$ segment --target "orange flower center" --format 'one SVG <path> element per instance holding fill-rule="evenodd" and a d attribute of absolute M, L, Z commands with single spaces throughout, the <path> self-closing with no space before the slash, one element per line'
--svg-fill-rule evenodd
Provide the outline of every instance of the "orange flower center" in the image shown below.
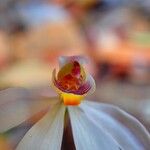
<path fill-rule="evenodd" d="M 74 91 L 78 89 L 83 83 L 83 77 L 81 73 L 81 69 L 80 64 L 76 61 L 74 61 L 73 64 L 71 71 L 65 75 L 60 78 L 58 78 L 58 83 L 60 84 L 62 88 L 66 90 L 70 90 Z"/>

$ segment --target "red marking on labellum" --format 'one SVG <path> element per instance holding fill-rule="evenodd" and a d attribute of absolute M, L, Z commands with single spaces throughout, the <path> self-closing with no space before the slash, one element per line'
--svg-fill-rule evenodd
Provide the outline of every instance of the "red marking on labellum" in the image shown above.
<path fill-rule="evenodd" d="M 80 64 L 76 61 L 73 62 L 73 67 L 72 72 L 71 70 L 72 75 L 76 76 L 80 76 L 81 74 L 81 68 Z"/>
<path fill-rule="evenodd" d="M 72 68 L 70 73 L 69 73 L 60 79 L 58 81 L 55 76 L 54 81 L 54 83 L 56 87 L 64 92 L 68 93 L 72 93 L 80 95 L 82 95 L 88 92 L 91 88 L 91 86 L 89 82 L 87 81 L 86 83 L 83 79 L 83 77 L 81 73 L 81 68 L 80 64 L 76 61 L 71 62 L 73 63 L 73 68 Z"/>
<path fill-rule="evenodd" d="M 87 82 L 80 86 L 79 89 L 74 92 L 74 94 L 82 95 L 88 92 L 91 88 L 91 84 L 87 81 Z"/>

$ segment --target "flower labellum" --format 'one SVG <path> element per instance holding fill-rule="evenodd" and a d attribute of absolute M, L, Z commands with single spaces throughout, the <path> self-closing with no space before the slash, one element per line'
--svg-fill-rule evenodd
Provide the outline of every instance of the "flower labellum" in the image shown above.
<path fill-rule="evenodd" d="M 26 97 L 26 96 L 31 94 L 29 90 L 21 89 L 8 89 L 0 92 L 0 132 L 3 132 L 18 125 L 39 112 L 43 110 L 48 110 L 44 116 L 31 127 L 17 146 L 16 150 L 61 150 L 61 147 L 63 135 L 65 118 L 65 113 L 68 112 L 70 118 L 72 131 L 76 150 L 149 150 L 150 142 L 150 134 L 145 128 L 138 120 L 122 110 L 117 107 L 112 105 L 93 102 L 86 100 L 85 96 L 94 92 L 95 88 L 95 82 L 91 75 L 86 72 L 84 68 L 84 63 L 88 63 L 86 58 L 79 56 L 74 56 L 68 57 L 64 56 L 60 58 L 60 69 L 57 74 L 55 68 L 52 74 L 52 84 L 59 96 L 41 100 L 37 98 L 37 100 L 26 100 L 31 98 L 30 96 Z"/>
<path fill-rule="evenodd" d="M 53 71 L 53 75 L 52 80 L 54 86 L 60 95 L 60 97 L 63 101 L 65 105 L 79 105 L 86 94 L 94 90 L 92 89 L 95 88 L 95 83 L 93 78 L 89 75 L 87 75 L 81 63 L 79 62 L 86 62 L 86 59 L 79 57 L 71 56 L 73 57 L 66 58 L 68 57 L 61 58 L 61 60 L 63 63 L 63 65 L 59 71 L 56 79 L 56 70 Z"/>

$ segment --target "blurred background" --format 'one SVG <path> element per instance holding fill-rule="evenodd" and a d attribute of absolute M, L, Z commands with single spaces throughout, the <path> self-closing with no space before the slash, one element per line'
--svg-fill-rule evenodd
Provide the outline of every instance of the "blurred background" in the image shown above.
<path fill-rule="evenodd" d="M 88 98 L 96 101 L 114 104 L 120 107 L 138 118 L 147 128 L 150 132 L 150 0 L 62 0 L 0 0 L 0 91 L 9 87 L 16 87 L 37 88 L 42 90 L 44 88 L 50 86 L 51 74 L 53 69 L 58 67 L 58 57 L 61 56 L 83 55 L 89 58 L 90 62 L 87 66 L 87 70 L 94 76 L 97 85 L 96 92 Z M 0 137 L 0 150 L 9 149 L 7 141 L 4 139 L 8 136 Z"/>

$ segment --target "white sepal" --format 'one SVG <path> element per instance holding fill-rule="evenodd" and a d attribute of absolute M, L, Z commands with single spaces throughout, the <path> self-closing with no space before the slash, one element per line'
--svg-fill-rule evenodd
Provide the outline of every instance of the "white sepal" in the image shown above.
<path fill-rule="evenodd" d="M 50 111 L 38 122 L 30 129 L 21 141 L 18 146 L 16 150 L 60 150 L 61 148 L 62 139 L 64 126 L 64 116 L 66 108 L 65 107 L 62 103 L 59 103 Z"/>
<path fill-rule="evenodd" d="M 53 104 L 57 102 L 58 102 L 58 98 L 52 98 L 44 100 L 38 99 L 34 99 L 32 95 L 30 90 L 28 90 L 21 88 L 9 88 L 9 89 L 1 91 L 0 94 L 0 133 L 4 132 L 20 124 L 28 119 L 37 113 L 44 110 L 49 107 Z"/>
<path fill-rule="evenodd" d="M 135 150 L 149 150 L 150 142 L 150 136 L 148 132 L 142 124 L 135 118 L 117 107 L 112 105 L 92 102 L 88 101 L 84 101 L 80 106 L 92 120 L 100 126 L 115 139 L 122 149 Z"/>
<path fill-rule="evenodd" d="M 72 129 L 76 150 L 113 150 L 119 150 L 119 147 L 113 138 L 100 127 L 99 124 L 97 124 L 94 122 L 88 117 L 83 109 L 79 107 L 75 107 L 71 106 L 69 108 L 69 114 L 71 122 Z"/>

